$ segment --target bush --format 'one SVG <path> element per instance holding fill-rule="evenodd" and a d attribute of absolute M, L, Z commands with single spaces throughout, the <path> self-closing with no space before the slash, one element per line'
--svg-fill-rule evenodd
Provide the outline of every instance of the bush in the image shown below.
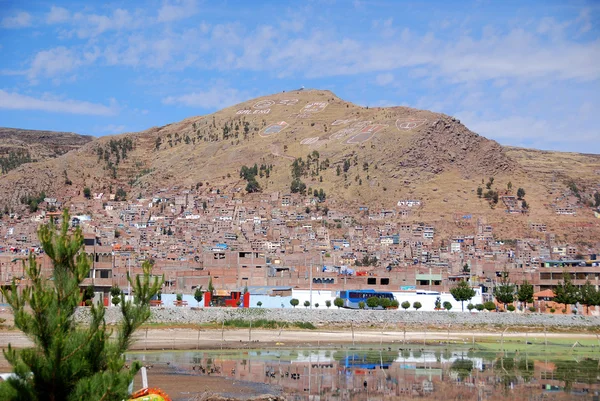
<path fill-rule="evenodd" d="M 295 308 L 298 304 L 299 306 L 299 300 L 294 298 L 290 300 L 290 304 Z"/>
<path fill-rule="evenodd" d="M 319 308 L 319 303 L 316 303 L 314 304 L 315 308 Z"/>
<path fill-rule="evenodd" d="M 413 307 L 415 310 L 419 310 L 422 306 L 423 305 L 419 302 L 417 301 L 413 303 Z"/>
<path fill-rule="evenodd" d="M 304 302 L 304 305 L 307 309 L 310 305 L 310 300 L 309 302 L 308 300 Z"/>
<path fill-rule="evenodd" d="M 359 307 L 359 309 L 365 309 L 365 302 L 361 301 L 360 301 L 358 305 Z"/>
<path fill-rule="evenodd" d="M 392 303 L 392 300 L 387 298 L 380 298 L 379 301 L 379 305 L 383 307 L 385 309 L 390 307 Z"/>
<path fill-rule="evenodd" d="M 260 301 L 258 301 L 257 304 L 258 307 L 262 307 L 262 302 Z"/>
<path fill-rule="evenodd" d="M 338 297 L 334 299 L 334 305 L 339 308 L 340 308 L 344 306 L 344 300 Z"/>
<path fill-rule="evenodd" d="M 325 304 L 327 308 L 330 308 L 332 304 L 330 300 L 326 300 Z"/>
<path fill-rule="evenodd" d="M 534 306 L 530 306 L 528 309 L 529 311 L 533 313 L 536 312 L 536 308 Z"/>
<path fill-rule="evenodd" d="M 470 312 L 471 311 L 476 307 L 471 303 L 470 302 L 467 306 L 467 308 Z"/>
<path fill-rule="evenodd" d="M 475 309 L 479 311 L 483 311 L 485 309 L 483 304 L 476 304 L 475 307 Z"/>
<path fill-rule="evenodd" d="M 399 301 L 395 299 L 390 302 L 390 307 L 397 309 L 399 306 Z"/>
<path fill-rule="evenodd" d="M 110 293 L 112 297 L 120 296 L 121 292 L 121 290 L 118 286 L 114 285 L 113 285 L 110 290 Z"/>
<path fill-rule="evenodd" d="M 446 301 L 443 304 L 444 309 L 447 309 L 445 310 L 450 311 L 452 308 L 452 304 L 450 302 Z"/>
<path fill-rule="evenodd" d="M 408 301 L 404 301 L 403 303 L 402 301 L 401 307 L 406 310 L 410 308 L 410 302 Z"/>
<path fill-rule="evenodd" d="M 119 296 L 113 296 L 111 301 L 114 306 L 116 306 L 120 303 L 121 299 Z"/>
<path fill-rule="evenodd" d="M 556 310 L 553 308 L 551 308 L 550 311 L 551 313 L 555 313 Z"/>
<path fill-rule="evenodd" d="M 507 308 L 508 311 L 512 312 L 516 311 L 514 310 L 516 309 L 514 305 L 508 305 Z"/>
<path fill-rule="evenodd" d="M 379 306 L 379 298 L 377 297 L 371 297 L 367 299 L 366 303 L 369 308 L 375 308 Z"/>
<path fill-rule="evenodd" d="M 486 310 L 491 311 L 496 310 L 496 306 L 494 302 L 492 301 L 488 301 L 483 304 L 483 305 Z"/>
<path fill-rule="evenodd" d="M 179 294 L 176 294 L 176 300 L 179 302 L 181 302 L 183 298 L 183 297 L 181 293 L 177 293 Z"/>

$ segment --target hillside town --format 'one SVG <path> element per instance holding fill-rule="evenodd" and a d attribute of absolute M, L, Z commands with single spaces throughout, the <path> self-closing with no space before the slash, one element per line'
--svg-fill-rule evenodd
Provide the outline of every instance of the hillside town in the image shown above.
<path fill-rule="evenodd" d="M 8 213 L 1 222 L 0 280 L 5 287 L 14 280 L 26 282 L 22 263 L 33 252 L 49 275 L 51 266 L 40 250 L 36 232 L 38 225 L 51 220 L 61 222 L 62 209 L 68 208 L 71 217 L 70 226 L 82 228 L 85 238 L 85 250 L 93 260 L 89 276 L 82 285 L 92 286 L 99 299 L 109 304 L 111 287 L 118 287 L 128 294 L 127 274 L 140 274 L 143 261 L 152 260 L 154 275 L 164 276 L 163 297 L 179 293 L 190 299 L 197 288 L 212 289 L 219 295 L 226 298 L 248 292 L 253 300 L 273 300 L 260 303 L 273 307 L 290 307 L 280 299 L 302 294 L 314 304 L 316 299 L 333 300 L 339 291 L 372 289 L 413 295 L 417 292 L 439 295 L 446 293 L 460 281 L 466 281 L 475 289 L 481 302 L 492 301 L 494 288 L 504 278 L 517 285 L 525 281 L 533 285 L 540 312 L 552 309 L 552 290 L 568 271 L 575 286 L 583 286 L 588 280 L 597 287 L 600 274 L 600 260 L 595 249 L 577 247 L 573 244 L 558 242 L 542 223 L 530 225 L 535 237 L 501 241 L 494 237 L 494 227 L 481 218 L 468 215 L 456 217 L 456 235 L 445 226 L 445 235 L 438 234 L 439 227 L 415 220 L 414 210 L 420 207 L 419 199 L 400 199 L 395 209 L 374 210 L 365 205 L 352 210 L 324 197 L 302 195 L 298 193 L 246 193 L 240 189 L 227 190 L 198 185 L 191 188 L 170 187 L 162 189 L 152 197 L 126 201 L 122 195 L 73 191 L 65 200 L 46 197 L 41 199 L 36 212 L 20 214 Z M 313 298 L 315 293 L 328 295 Z"/>

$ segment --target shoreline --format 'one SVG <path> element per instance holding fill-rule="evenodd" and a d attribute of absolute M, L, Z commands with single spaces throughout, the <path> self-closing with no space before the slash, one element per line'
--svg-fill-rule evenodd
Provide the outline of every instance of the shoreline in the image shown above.
<path fill-rule="evenodd" d="M 163 328 L 146 327 L 139 330 L 134 334 L 135 340 L 130 351 L 174 350 L 201 350 L 291 347 L 332 347 L 361 345 L 400 344 L 429 346 L 444 344 L 476 344 L 495 343 L 505 340 L 513 343 L 517 340 L 529 345 L 540 346 L 545 342 L 562 341 L 589 343 L 595 352 L 600 352 L 600 333 L 566 332 L 534 332 L 515 329 L 494 332 L 478 330 L 429 330 L 425 331 L 401 330 L 341 330 L 324 329 L 310 330 L 241 329 L 183 328 L 161 327 Z M 0 331 L 0 348 L 5 348 L 9 343 L 16 348 L 23 348 L 33 345 L 22 332 L 16 330 Z"/>

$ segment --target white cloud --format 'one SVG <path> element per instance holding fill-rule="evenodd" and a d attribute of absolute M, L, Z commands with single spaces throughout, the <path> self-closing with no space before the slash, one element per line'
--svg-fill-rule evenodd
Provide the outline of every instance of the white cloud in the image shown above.
<path fill-rule="evenodd" d="M 376 84 L 381 86 L 385 86 L 391 84 L 394 80 L 394 75 L 390 73 L 385 73 L 381 74 L 378 74 L 375 79 Z"/>
<path fill-rule="evenodd" d="M 247 98 L 248 96 L 235 89 L 225 87 L 222 85 L 217 85 L 205 91 L 199 91 L 177 96 L 169 96 L 162 99 L 163 104 L 172 105 L 182 105 L 190 107 L 197 107 L 207 109 L 219 109 L 231 106 L 241 102 Z"/>
<path fill-rule="evenodd" d="M 62 46 L 55 48 L 38 52 L 35 56 L 28 72 L 28 77 L 31 79 L 35 79 L 40 76 L 52 77 L 75 70 L 79 66 L 84 62 L 71 50 Z"/>
<path fill-rule="evenodd" d="M 116 31 L 135 28 L 141 25 L 144 19 L 137 15 L 136 18 L 127 10 L 126 10 L 120 8 L 113 10 L 112 15 L 103 15 L 78 13 L 74 14 L 74 22 L 80 26 L 76 30 L 78 37 L 83 38 L 94 37 L 111 30 L 116 30 Z"/>
<path fill-rule="evenodd" d="M 176 1 L 170 2 L 165 2 L 158 12 L 157 19 L 158 22 L 170 22 L 191 17 L 193 15 L 197 12 L 196 1 L 194 0 L 180 0 Z"/>
<path fill-rule="evenodd" d="M 46 19 L 46 23 L 51 24 L 58 24 L 63 23 L 68 21 L 70 17 L 70 13 L 67 9 L 60 7 L 52 6 L 50 11 L 47 15 Z"/>
<path fill-rule="evenodd" d="M 34 110 L 50 112 L 89 115 L 99 115 L 108 116 L 117 114 L 118 110 L 116 102 L 112 99 L 109 106 L 83 101 L 67 99 L 62 99 L 47 95 L 41 98 L 37 98 L 12 92 L 10 93 L 0 89 L 0 109 L 17 110 Z"/>
<path fill-rule="evenodd" d="M 21 11 L 16 13 L 16 14 L 12 16 L 4 17 L 0 23 L 1 27 L 10 29 L 15 28 L 22 28 L 31 26 L 32 22 L 32 18 L 30 14 L 26 12 Z"/>
<path fill-rule="evenodd" d="M 99 134 L 118 134 L 122 133 L 126 131 L 126 125 L 121 125 L 109 124 L 105 126 L 96 126 L 93 128 L 93 132 Z"/>

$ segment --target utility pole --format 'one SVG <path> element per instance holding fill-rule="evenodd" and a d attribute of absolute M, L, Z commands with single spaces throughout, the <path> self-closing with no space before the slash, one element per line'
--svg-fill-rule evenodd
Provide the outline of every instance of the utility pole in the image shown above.
<path fill-rule="evenodd" d="M 310 300 L 310 306 L 311 310 L 313 308 L 312 299 L 312 287 L 313 279 L 312 281 L 313 275 L 313 264 L 312 260 L 314 260 L 311 258 L 310 268 L 309 283 L 310 292 L 309 296 Z"/>

